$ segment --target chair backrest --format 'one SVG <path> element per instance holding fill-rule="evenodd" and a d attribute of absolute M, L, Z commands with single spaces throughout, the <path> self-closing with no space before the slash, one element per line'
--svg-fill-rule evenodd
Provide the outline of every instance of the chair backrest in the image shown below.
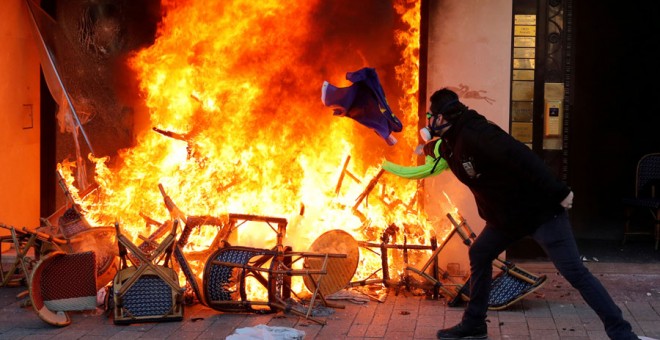
<path fill-rule="evenodd" d="M 656 198 L 660 193 L 660 153 L 652 153 L 642 156 L 637 165 L 636 193 L 636 197 L 652 197 L 652 186 L 656 186 Z"/>
<path fill-rule="evenodd" d="M 32 305 L 40 318 L 47 323 L 57 326 L 67 326 L 72 322 L 66 311 L 96 310 L 96 299 L 97 292 L 96 285 L 96 255 L 93 251 L 69 254 L 61 251 L 53 251 L 41 259 L 35 266 L 30 277 L 28 286 Z"/>

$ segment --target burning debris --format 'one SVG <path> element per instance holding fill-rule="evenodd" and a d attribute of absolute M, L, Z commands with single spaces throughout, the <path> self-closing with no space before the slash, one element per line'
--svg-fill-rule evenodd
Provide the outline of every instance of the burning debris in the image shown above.
<path fill-rule="evenodd" d="M 171 217 L 161 224 L 145 215 L 146 225 L 159 225 L 148 237 L 137 236 L 141 242 L 138 246 L 115 223 L 114 234 L 106 227 L 92 227 L 74 204 L 62 212 L 58 225 L 47 224 L 47 231 L 58 230 L 56 234 L 4 226 L 11 231 L 18 259 L 9 271 L 3 273 L 3 286 L 22 269 L 34 307 L 45 321 L 58 326 L 69 325 L 70 319 L 55 316 L 69 311 L 46 305 L 35 299 L 45 289 L 42 283 L 33 283 L 37 268 L 42 268 L 40 257 L 51 259 L 52 254 L 80 254 L 85 252 L 93 254 L 93 270 L 89 271 L 97 290 L 109 289 L 106 307 L 112 310 L 115 324 L 149 321 L 181 320 L 185 303 L 200 303 L 222 312 L 288 312 L 321 324 L 326 322 L 313 314 L 324 308 L 341 308 L 328 297 L 342 290 L 367 286 L 419 292 L 433 298 L 447 297 L 452 305 L 469 298 L 466 288 L 469 277 L 458 282 L 437 264 L 439 255 L 453 235 L 459 235 L 467 247 L 476 236 L 467 223 L 457 212 L 446 214 L 452 228 L 439 243 L 434 236 L 429 239 L 430 245 L 408 243 L 408 235 L 414 235 L 412 225 L 391 223 L 380 234 L 380 243 L 358 240 L 348 232 L 337 229 L 330 230 L 318 237 L 306 251 L 296 251 L 290 246 L 284 246 L 289 220 L 279 217 L 230 213 L 218 216 L 185 214 L 159 184 L 160 195 Z M 496 266 L 502 271 L 494 279 L 491 294 L 491 309 L 505 308 L 541 287 L 546 276 L 538 277 L 507 261 L 498 259 Z M 343 207 L 361 221 L 360 231 L 369 231 L 372 221 L 359 211 L 380 184 L 381 170 L 368 183 L 348 171 L 346 161 L 337 188 L 341 192 L 341 181 L 346 174 L 358 183 L 366 183 L 353 205 Z M 271 247 L 254 247 L 242 245 L 237 237 L 238 229 L 251 224 L 267 225 L 275 235 Z M 364 260 L 363 255 L 371 252 L 379 257 L 379 266 Z M 364 293 L 373 300 L 382 301 L 377 292 Z M 37 257 L 33 260 L 27 258 L 27 252 L 32 246 Z M 211 242 L 193 245 L 193 238 Z M 382 204 L 390 201 L 382 195 L 377 201 Z M 109 245 L 117 247 L 118 252 L 108 250 Z M 364 270 L 376 267 L 370 274 Z"/>
<path fill-rule="evenodd" d="M 74 139 L 76 161 L 61 160 L 56 173 L 66 199 L 65 207 L 43 221 L 41 228 L 19 230 L 12 227 L 17 250 L 40 246 L 34 251 L 41 256 L 50 247 L 69 254 L 95 250 L 97 288 L 112 286 L 116 320 L 126 322 L 161 316 L 177 318 L 184 302 L 205 304 L 220 311 L 297 310 L 297 314 L 311 319 L 319 301 L 325 306 L 333 306 L 325 297 L 347 287 L 413 287 L 417 284 L 406 268 L 418 266 L 440 247 L 451 226 L 446 223 L 430 221 L 421 207 L 419 183 L 390 177 L 379 166 L 385 154 L 382 139 L 359 126 L 325 114 L 317 93 L 323 78 L 340 87 L 345 85 L 344 70 L 376 65 L 389 96 L 399 100 L 393 111 L 402 112 L 387 132 L 401 132 L 396 151 L 388 148 L 388 158 L 414 164 L 417 156 L 409 152 L 417 142 L 419 30 L 419 3 L 407 1 L 370 1 L 363 6 L 373 11 L 391 11 L 394 15 L 374 16 L 374 20 L 399 20 L 391 35 L 381 33 L 359 36 L 357 58 L 334 53 L 348 44 L 333 16 L 360 17 L 364 14 L 336 2 L 226 1 L 164 2 L 162 19 L 153 43 L 124 56 L 139 87 L 140 101 L 130 126 L 134 143 L 112 152 L 91 152 L 86 160 L 77 135 L 81 134 L 90 152 L 93 140 L 85 131 L 90 122 L 77 119 L 76 113 L 90 112 L 91 124 L 118 113 L 75 109 L 95 104 L 73 76 L 97 70 L 82 64 L 80 73 L 66 72 L 65 80 L 48 88 L 62 95 L 56 98 Z M 129 28 L 121 25 L 121 6 L 129 6 L 127 1 L 110 6 L 112 17 L 92 23 L 89 16 L 105 8 L 87 8 L 79 25 L 84 50 L 103 60 L 126 43 L 121 38 Z M 141 297 L 137 289 L 153 280 L 164 294 L 165 307 L 144 312 L 130 302 Z M 360 20 L 344 20 L 347 24 L 364 26 L 349 28 L 350 36 L 372 32 L 377 25 Z M 396 44 L 401 53 L 394 56 L 396 67 L 378 58 Z M 35 11 L 40 23 L 58 24 L 42 11 Z M 49 75 L 61 76 L 58 60 L 50 61 Z M 428 267 L 432 279 L 442 278 L 436 264 Z M 438 286 L 421 279 L 419 284 L 435 290 L 434 297 L 439 297 Z M 46 37 L 40 46 L 49 53 L 53 37 Z M 93 164 L 94 181 L 87 180 L 87 163 Z M 345 240 L 340 246 L 327 240 L 341 239 Z M 33 262 L 22 254 L 19 263 Z M 30 276 L 31 268 L 23 268 L 24 277 Z M 6 277 L 15 276 L 18 265 Z M 312 244 L 311 249 L 293 249 Z"/>
<path fill-rule="evenodd" d="M 185 213 L 166 192 L 163 185 L 158 186 L 163 203 L 171 217 L 162 223 L 143 214 L 148 237 L 139 234 L 135 239 L 141 242 L 135 244 L 117 223 L 115 228 L 91 225 L 78 205 L 72 203 L 68 209 L 60 209 L 60 215 L 43 219 L 45 230 L 53 234 L 23 228 L 23 238 L 30 238 L 27 242 L 15 237 L 16 244 L 23 242 L 25 247 L 31 247 L 39 240 L 38 255 L 48 255 L 48 248 L 56 248 L 70 254 L 86 251 L 95 251 L 97 262 L 96 281 L 99 289 L 109 286 L 112 292 L 108 301 L 117 323 L 123 323 L 150 320 L 180 319 L 184 301 L 202 303 L 223 312 L 270 311 L 287 311 L 319 323 L 325 322 L 313 316 L 311 312 L 321 304 L 328 307 L 340 306 L 329 302 L 326 296 L 355 285 L 353 281 L 360 263 L 360 247 L 371 247 L 373 243 L 357 241 L 354 236 L 343 230 L 331 230 L 318 237 L 307 251 L 294 251 L 291 246 L 286 246 L 288 220 L 284 218 L 258 215 L 229 213 L 217 216 L 206 215 L 196 216 Z M 375 284 L 387 287 L 391 284 L 388 276 L 390 271 L 388 248 L 404 250 L 404 263 L 408 261 L 407 249 L 430 249 L 423 246 L 409 245 L 399 246 L 386 244 L 395 241 L 401 230 L 392 223 L 381 236 L 381 272 L 384 276 L 380 280 L 364 279 L 358 285 Z M 353 204 L 344 208 L 362 223 L 358 230 L 371 230 L 373 221 L 360 211 L 378 186 L 383 171 L 367 182 L 350 172 L 345 161 L 344 172 L 357 183 L 367 183 Z M 238 237 L 239 229 L 251 224 L 267 225 L 274 235 L 271 247 L 253 247 L 242 245 Z M 147 293 L 155 291 L 167 295 L 157 314 L 153 309 L 142 310 L 138 301 L 157 299 Z M 71 196 L 73 192 L 63 179 L 62 188 Z M 23 270 L 25 276 L 30 277 L 30 269 L 26 266 Z M 16 267 L 7 272 L 8 277 L 15 274 Z M 389 198 L 380 196 L 378 202 L 387 202 Z M 342 192 L 342 185 L 338 182 L 337 192 Z M 21 257 L 20 263 L 27 263 L 27 259 Z M 293 278 L 301 278 L 297 284 Z M 304 294 L 310 294 L 305 301 Z M 177 225 L 183 226 L 179 232 Z"/>

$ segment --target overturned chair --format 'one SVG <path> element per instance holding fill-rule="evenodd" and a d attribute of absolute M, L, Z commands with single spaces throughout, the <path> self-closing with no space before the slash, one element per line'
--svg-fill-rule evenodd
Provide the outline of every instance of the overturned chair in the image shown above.
<path fill-rule="evenodd" d="M 96 294 L 96 254 L 92 251 L 77 253 L 66 253 L 59 251 L 53 251 L 42 258 L 36 265 L 30 276 L 29 285 L 30 296 L 32 304 L 39 317 L 44 321 L 54 326 L 66 326 L 70 324 L 71 320 L 68 312 L 73 311 L 95 310 L 97 305 Z"/>
<path fill-rule="evenodd" d="M 488 303 L 490 310 L 501 310 L 508 307 L 534 292 L 543 286 L 547 279 L 545 275 L 538 276 L 516 265 L 511 262 L 498 257 L 493 262 L 493 266 L 501 270 L 492 278 Z M 447 217 L 452 223 L 465 245 L 470 246 L 476 235 L 472 230 L 465 220 L 461 217 L 460 222 L 456 221 L 451 214 L 447 213 Z M 456 305 L 460 299 L 469 300 L 469 279 L 462 287 L 458 294 L 450 303 L 450 305 Z"/>
<path fill-rule="evenodd" d="M 11 264 L 5 269 L 5 263 L 2 259 L 2 252 L 0 252 L 0 276 L 1 278 L 0 287 L 10 286 L 14 286 L 28 283 L 29 275 L 34 266 L 34 263 L 40 259 L 42 245 L 42 241 L 36 233 L 29 233 L 19 230 L 12 226 L 0 224 L 0 227 L 10 231 L 10 235 L 0 236 L 0 243 L 8 243 L 15 249 L 16 255 Z M 32 257 L 27 256 L 31 253 Z"/>
<path fill-rule="evenodd" d="M 97 259 L 95 251 L 89 251 L 69 253 L 62 251 L 59 247 L 67 245 L 66 241 L 42 233 L 28 230 L 25 226 L 22 230 L 2 225 L 10 230 L 16 254 L 16 259 L 9 271 L 4 275 L 3 285 L 9 282 L 12 277 L 17 274 L 18 269 L 27 286 L 31 303 L 41 320 L 55 326 L 67 326 L 72 322 L 68 312 L 90 310 L 96 309 L 97 277 Z M 33 248 L 33 254 L 28 253 Z"/>
<path fill-rule="evenodd" d="M 536 275 L 510 262 L 498 257 L 493 262 L 494 267 L 501 270 L 495 275 L 491 283 L 488 304 L 490 310 L 502 310 L 521 300 L 543 286 L 547 279 L 545 275 Z M 458 283 L 449 279 L 445 272 L 438 278 L 429 275 L 426 271 L 430 268 L 448 240 L 457 233 L 466 246 L 470 246 L 476 235 L 462 216 L 459 223 L 449 212 L 446 216 L 454 226 L 447 238 L 433 253 L 425 265 L 420 270 L 413 267 L 407 267 L 406 270 L 416 273 L 436 286 L 449 298 L 448 306 L 457 306 L 460 302 L 469 300 L 469 278 L 463 283 Z"/>
<path fill-rule="evenodd" d="M 227 312 L 284 311 L 293 313 L 320 324 L 325 324 L 324 321 L 311 316 L 317 298 L 326 306 L 339 307 L 328 303 L 325 298 L 321 287 L 327 271 L 329 258 L 345 258 L 346 254 L 330 254 L 298 252 L 293 252 L 287 247 L 282 251 L 236 246 L 230 246 L 218 250 L 211 255 L 206 264 L 204 271 L 204 298 L 208 306 L 214 309 Z M 291 276 L 303 276 L 308 283 L 312 292 L 311 298 L 307 306 L 298 308 L 291 303 Z M 247 287 L 250 277 L 261 285 L 267 290 L 267 299 L 250 297 Z M 294 269 L 292 265 L 302 259 L 316 259 L 314 268 L 304 269 Z"/>
<path fill-rule="evenodd" d="M 312 316 L 312 312 L 318 299 L 325 306 L 339 308 L 344 306 L 330 304 L 325 300 L 323 285 L 329 268 L 329 259 L 346 258 L 347 254 L 314 252 L 294 252 L 291 247 L 282 245 L 288 223 L 285 218 L 232 213 L 228 215 L 229 232 L 247 222 L 263 222 L 276 232 L 276 245 L 270 249 L 266 249 L 226 245 L 218 249 L 209 256 L 204 267 L 203 282 L 203 300 L 206 305 L 216 310 L 228 312 L 253 312 L 262 311 L 269 312 L 286 311 L 321 324 L 325 322 Z M 295 304 L 292 298 L 293 291 L 291 285 L 293 276 L 302 277 L 311 293 L 311 298 L 306 307 L 301 304 Z M 255 282 L 255 292 L 260 288 L 265 288 L 266 298 L 259 294 L 255 296 L 248 285 Z"/>
<path fill-rule="evenodd" d="M 179 321 L 183 319 L 184 308 L 182 303 L 184 290 L 180 287 L 177 274 L 171 267 L 171 256 L 173 249 L 178 221 L 175 220 L 169 233 L 154 251 L 145 252 L 134 244 L 124 235 L 120 231 L 119 224 L 115 224 L 121 263 L 121 268 L 114 277 L 112 292 L 112 307 L 115 324 L 125 324 L 137 322 L 172 321 Z M 128 265 L 127 257 L 130 250 L 132 257 L 132 267 Z"/>
<path fill-rule="evenodd" d="M 312 311 L 318 299 L 326 306 L 337 308 L 344 307 L 339 305 L 331 305 L 324 298 L 323 280 L 329 270 L 329 259 L 346 258 L 347 254 L 332 254 L 317 252 L 295 252 L 289 247 L 283 245 L 288 223 L 287 219 L 279 217 L 231 213 L 221 216 L 194 216 L 183 213 L 166 192 L 160 183 L 159 188 L 164 199 L 165 205 L 174 221 L 181 221 L 184 225 L 178 240 L 173 244 L 173 253 L 176 264 L 183 273 L 195 296 L 199 302 L 216 310 L 226 312 L 268 312 L 287 311 L 321 324 L 326 324 L 323 320 L 312 317 Z M 237 228 L 248 223 L 264 223 L 275 233 L 275 245 L 269 249 L 230 245 L 229 239 Z M 208 251 L 192 251 L 184 252 L 192 232 L 204 226 L 211 226 L 218 228 Z M 311 293 L 311 298 L 306 308 L 302 303 L 293 303 L 291 281 L 293 276 L 301 276 Z M 190 258 L 204 263 L 203 278 L 200 286 L 196 276 L 188 262 Z M 299 264 L 302 269 L 294 268 L 298 262 L 304 262 Z"/>

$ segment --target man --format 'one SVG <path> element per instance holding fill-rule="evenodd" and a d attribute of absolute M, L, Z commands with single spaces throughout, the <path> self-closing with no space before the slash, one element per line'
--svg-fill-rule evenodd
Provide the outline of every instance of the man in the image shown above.
<path fill-rule="evenodd" d="M 599 316 L 609 337 L 616 340 L 638 339 L 628 322 L 622 318 L 622 313 L 598 279 L 594 277 L 581 261 L 566 211 L 572 207 L 573 194 L 568 186 L 555 178 L 545 163 L 526 146 L 478 113 L 461 103 L 456 93 L 446 88 L 436 91 L 430 98 L 431 103 L 426 130 L 435 139 L 424 145 L 424 153 L 433 157 L 439 157 L 435 154 L 436 144 L 440 142 L 440 155 L 457 178 L 469 188 L 474 196 L 480 216 L 487 222 L 484 229 L 469 248 L 470 270 L 470 298 L 460 323 L 450 328 L 438 330 L 437 335 L 438 339 L 487 339 L 487 327 L 486 320 L 492 271 L 492 261 L 514 242 L 528 235 L 538 242 L 558 270 L 574 288 L 578 290 L 586 302 Z"/>

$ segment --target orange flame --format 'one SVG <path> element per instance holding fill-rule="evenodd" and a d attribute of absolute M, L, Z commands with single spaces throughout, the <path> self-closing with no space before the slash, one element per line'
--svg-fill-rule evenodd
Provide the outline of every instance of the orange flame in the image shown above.
<path fill-rule="evenodd" d="M 150 118 L 149 127 L 139 127 L 135 146 L 120 151 L 118 161 L 110 168 L 108 158 L 90 158 L 96 165 L 97 194 L 81 197 L 72 193 L 91 221 L 98 225 L 109 225 L 117 221 L 134 240 L 153 231 L 143 215 L 160 222 L 170 218 L 158 188 L 159 183 L 187 215 L 221 216 L 230 212 L 284 217 L 289 220 L 286 244 L 303 249 L 324 231 L 343 228 L 360 240 L 375 241 L 387 226 L 394 223 L 400 226 L 410 244 L 427 244 L 435 230 L 416 202 L 417 182 L 385 175 L 359 208 L 362 217 L 350 210 L 385 158 L 404 164 L 414 164 L 416 158 L 411 151 L 417 143 L 417 130 L 420 2 L 396 0 L 393 11 L 400 19 L 402 29 L 394 32 L 395 44 L 401 53 L 395 74 L 403 93 L 397 101 L 404 130 L 397 146 L 389 147 L 373 133 L 349 119 L 335 117 L 320 103 L 320 90 L 324 77 L 338 85 L 344 73 L 364 66 L 375 67 L 379 60 L 362 60 L 363 65 L 331 64 L 332 55 L 319 47 L 314 18 L 321 1 L 163 1 L 163 18 L 155 43 L 135 55 L 129 62 L 137 75 Z M 258 225 L 241 227 L 237 232 L 238 245 L 270 248 L 274 237 L 271 231 Z M 381 266 L 380 259 L 364 255 L 355 278 L 365 278 Z M 349 168 L 356 177 L 353 181 L 345 180 L 337 195 L 335 189 L 343 161 L 353 155 Z M 71 185 L 73 162 L 60 165 L 61 176 Z M 213 237 L 206 231 L 196 236 L 207 239 Z M 400 261 L 392 256 L 390 263 Z"/>

